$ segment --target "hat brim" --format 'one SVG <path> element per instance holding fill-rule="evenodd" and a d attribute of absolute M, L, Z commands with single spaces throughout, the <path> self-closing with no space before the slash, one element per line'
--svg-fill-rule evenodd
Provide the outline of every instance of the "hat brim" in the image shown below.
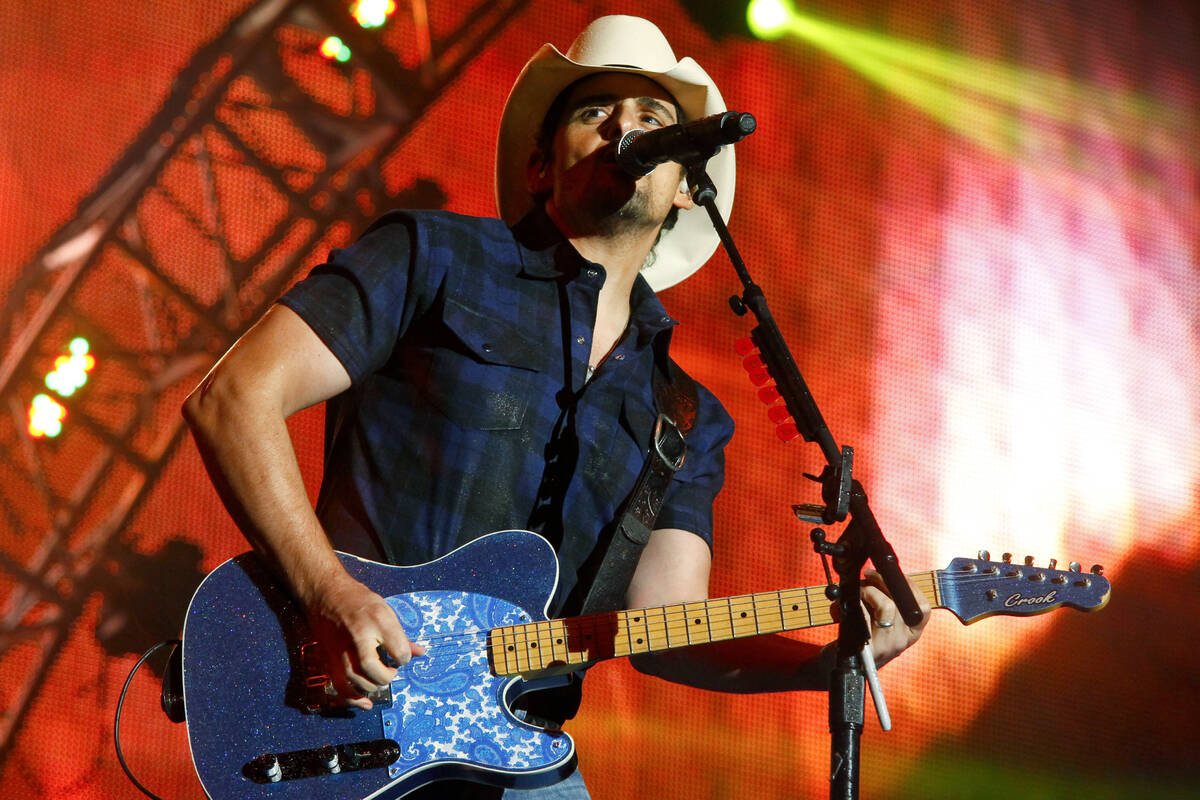
<path fill-rule="evenodd" d="M 537 137 L 545 116 L 557 95 L 577 80 L 594 74 L 614 72 L 635 74 L 656 81 L 674 97 L 688 119 L 697 119 L 726 111 L 725 103 L 713 81 L 694 60 L 686 56 L 668 71 L 652 71 L 624 65 L 594 65 L 575 62 L 548 43 L 530 59 L 515 82 L 502 113 L 497 147 L 496 190 L 499 215 L 511 226 L 533 209 L 534 201 L 528 185 L 527 167 L 537 147 Z M 704 209 L 698 206 L 681 210 L 674 228 L 663 231 L 649 265 L 641 272 L 654 290 L 659 291 L 686 279 L 707 262 L 720 242 Z M 727 219 L 733 203 L 736 169 L 732 146 L 723 148 L 708 162 L 707 171 L 718 189 L 717 208 Z"/>

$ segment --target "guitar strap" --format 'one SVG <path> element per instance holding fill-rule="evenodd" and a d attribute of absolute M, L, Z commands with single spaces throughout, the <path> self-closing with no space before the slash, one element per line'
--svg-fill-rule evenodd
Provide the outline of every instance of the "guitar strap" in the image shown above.
<path fill-rule="evenodd" d="M 665 343 L 668 337 L 659 337 L 663 344 L 655 343 L 655 364 L 652 382 L 657 418 L 647 450 L 647 457 L 633 489 L 622 508 L 602 562 L 582 607 L 582 615 L 623 609 L 625 595 L 642 551 L 648 541 L 671 479 L 684 462 L 686 453 L 685 437 L 694 425 L 698 406 L 696 383 L 668 357 Z"/>

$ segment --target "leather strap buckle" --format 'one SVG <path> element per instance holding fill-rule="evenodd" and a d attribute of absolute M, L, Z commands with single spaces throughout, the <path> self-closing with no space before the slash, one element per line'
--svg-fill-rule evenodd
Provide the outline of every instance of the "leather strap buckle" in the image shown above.
<path fill-rule="evenodd" d="M 661 411 L 657 418 L 653 438 L 655 451 L 664 464 L 673 472 L 678 471 L 684 463 L 686 455 L 686 446 L 683 436 L 674 422 Z"/>

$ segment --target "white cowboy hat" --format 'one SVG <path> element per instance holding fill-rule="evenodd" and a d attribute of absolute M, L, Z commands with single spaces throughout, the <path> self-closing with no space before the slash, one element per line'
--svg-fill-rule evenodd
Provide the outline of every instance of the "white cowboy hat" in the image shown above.
<path fill-rule="evenodd" d="M 636 16 L 612 15 L 598 18 L 580 33 L 565 55 L 551 44 L 545 44 L 528 61 L 512 87 L 502 115 L 497 147 L 496 192 L 500 216 L 510 225 L 520 220 L 535 205 L 527 184 L 527 167 L 536 147 L 536 138 L 549 108 L 558 94 L 576 80 L 600 72 L 624 72 L 642 75 L 658 83 L 674 97 L 688 119 L 693 120 L 727 111 L 718 89 L 706 72 L 690 56 L 678 60 L 663 33 L 652 23 Z M 656 292 L 678 283 L 697 271 L 715 251 L 719 241 L 705 210 L 699 206 L 681 210 L 674 228 L 662 231 L 651 265 L 641 272 Z M 727 220 L 734 199 L 735 165 L 733 147 L 725 147 L 709 161 L 707 169 L 718 190 L 717 207 Z"/>

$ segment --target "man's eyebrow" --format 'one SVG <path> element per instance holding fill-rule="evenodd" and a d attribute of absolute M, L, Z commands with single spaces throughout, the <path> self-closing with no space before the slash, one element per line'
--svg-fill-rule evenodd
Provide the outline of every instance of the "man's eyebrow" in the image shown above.
<path fill-rule="evenodd" d="M 614 94 L 595 94 L 576 99 L 571 104 L 571 109 L 575 110 L 596 105 L 610 105 L 624 98 L 620 95 Z M 649 95 L 635 98 L 638 103 L 663 115 L 673 122 L 676 121 L 674 109 Z"/>

